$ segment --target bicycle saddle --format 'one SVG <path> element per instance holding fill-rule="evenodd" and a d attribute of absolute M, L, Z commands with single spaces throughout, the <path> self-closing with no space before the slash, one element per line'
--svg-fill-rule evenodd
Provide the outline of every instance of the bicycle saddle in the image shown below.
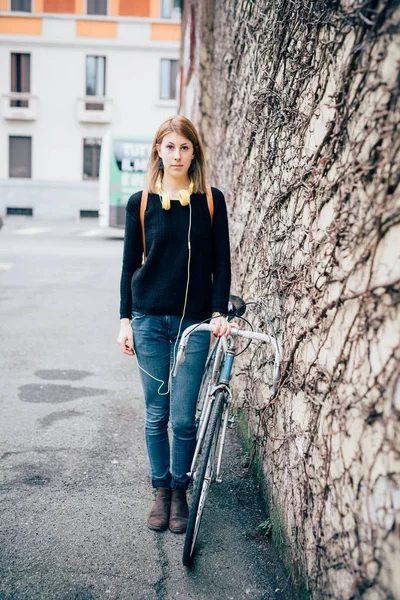
<path fill-rule="evenodd" d="M 244 315 L 246 310 L 246 304 L 243 299 L 239 297 L 234 295 L 230 295 L 229 299 L 228 308 L 228 316 L 232 318 L 236 317 L 240 317 Z"/>

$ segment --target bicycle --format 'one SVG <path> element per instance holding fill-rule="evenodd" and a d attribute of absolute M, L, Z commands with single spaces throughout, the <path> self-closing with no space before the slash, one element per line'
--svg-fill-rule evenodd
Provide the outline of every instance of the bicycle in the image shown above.
<path fill-rule="evenodd" d="M 230 336 L 219 338 L 211 349 L 207 358 L 202 383 L 200 389 L 196 416 L 197 428 L 197 441 L 191 466 L 188 476 L 193 480 L 193 488 L 192 499 L 185 538 L 182 561 L 185 566 L 190 566 L 193 562 L 198 535 L 206 499 L 211 485 L 214 481 L 222 483 L 221 470 L 223 450 L 227 431 L 232 395 L 229 384 L 235 356 L 235 351 L 238 337 L 272 343 L 275 353 L 272 392 L 275 396 L 281 358 L 281 349 L 276 337 L 257 332 L 232 328 Z M 174 376 L 183 360 L 190 335 L 195 331 L 213 331 L 213 324 L 196 324 L 189 327 L 183 332 L 178 350 L 174 372 Z M 243 316 L 247 305 L 241 298 L 231 296 L 228 318 Z"/>

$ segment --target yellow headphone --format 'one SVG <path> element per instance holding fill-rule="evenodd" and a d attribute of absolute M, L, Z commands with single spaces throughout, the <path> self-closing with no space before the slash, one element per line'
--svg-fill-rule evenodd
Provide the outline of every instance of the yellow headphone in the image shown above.
<path fill-rule="evenodd" d="M 157 182 L 157 190 L 160 197 L 161 202 L 163 210 L 170 210 L 171 206 L 171 202 L 170 195 L 167 193 L 163 192 L 162 187 L 162 181 L 160 177 Z M 182 206 L 187 206 L 190 202 L 190 196 L 193 192 L 194 188 L 194 184 L 193 181 L 190 181 L 189 189 L 187 190 L 183 189 L 178 192 L 179 201 Z"/>

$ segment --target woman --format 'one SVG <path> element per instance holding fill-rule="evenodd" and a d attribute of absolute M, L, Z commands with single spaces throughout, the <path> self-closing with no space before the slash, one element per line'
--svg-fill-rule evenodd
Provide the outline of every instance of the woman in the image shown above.
<path fill-rule="evenodd" d="M 188 514 L 186 492 L 189 482 L 188 476 L 196 442 L 195 414 L 197 398 L 210 341 L 209 332 L 196 332 L 190 337 L 185 359 L 176 376 L 172 375 L 180 335 L 189 325 L 212 318 L 215 336 L 230 335 L 230 326 L 226 320 L 230 283 L 230 255 L 227 216 L 224 196 L 217 188 L 212 189 L 212 210 L 207 202 L 205 163 L 203 147 L 194 125 L 186 117 L 176 116 L 162 123 L 154 137 L 148 169 L 148 195 L 144 218 L 144 237 L 140 215 L 143 192 L 133 193 L 126 206 L 126 224 L 121 282 L 120 327 L 118 342 L 123 353 L 137 356 L 145 399 L 146 413 L 145 433 L 153 486 L 157 491 L 156 500 L 150 512 L 147 523 L 150 530 L 161 531 L 168 527 L 173 533 L 183 533 L 186 529 Z M 170 418 L 172 429 L 172 469 L 170 462 L 170 448 L 167 427 Z"/>

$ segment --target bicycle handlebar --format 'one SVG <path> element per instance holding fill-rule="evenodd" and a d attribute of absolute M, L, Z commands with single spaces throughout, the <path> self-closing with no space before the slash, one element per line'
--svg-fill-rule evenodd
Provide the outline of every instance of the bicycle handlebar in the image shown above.
<path fill-rule="evenodd" d="M 275 394 L 275 385 L 279 375 L 279 371 L 281 360 L 281 349 L 277 339 L 267 334 L 245 330 L 238 329 L 233 327 L 231 330 L 230 337 L 239 337 L 271 343 L 274 348 L 275 356 L 273 374 L 273 394 Z M 182 335 L 176 359 L 173 376 L 176 376 L 180 364 L 184 363 L 186 349 L 190 335 L 195 331 L 214 331 L 215 325 L 211 324 L 195 324 L 185 329 Z M 224 350 L 227 351 L 227 338 L 224 336 L 220 338 L 224 346 Z"/>

